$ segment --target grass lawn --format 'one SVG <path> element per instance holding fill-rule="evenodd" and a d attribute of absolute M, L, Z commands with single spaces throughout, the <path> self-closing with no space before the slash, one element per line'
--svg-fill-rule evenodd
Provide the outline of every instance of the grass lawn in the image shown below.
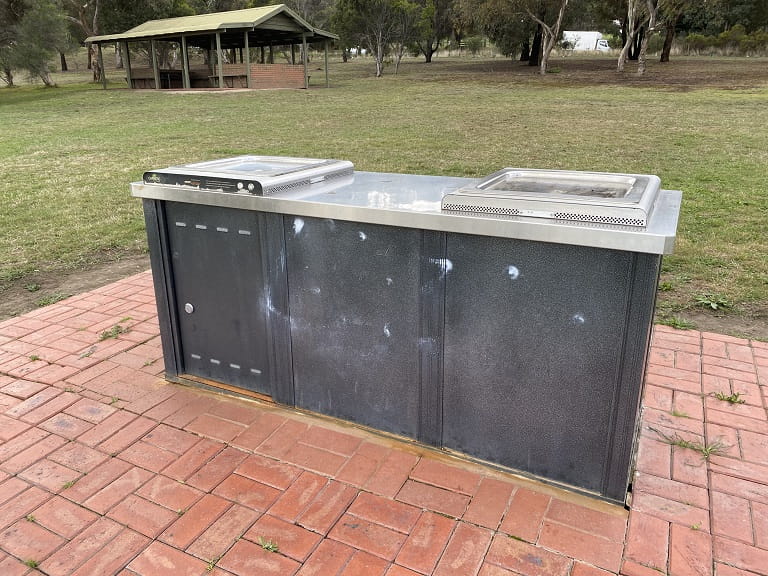
<path fill-rule="evenodd" d="M 352 160 L 358 170 L 473 176 L 485 175 L 505 166 L 648 173 L 659 175 L 665 188 L 683 190 L 683 205 L 675 255 L 665 258 L 659 297 L 659 320 L 675 325 L 704 321 L 713 314 L 725 314 L 722 332 L 768 338 L 768 328 L 756 332 L 750 327 L 768 324 L 768 74 L 768 59 L 675 59 L 667 65 L 652 63 L 647 78 L 613 72 L 614 59 L 569 57 L 552 61 L 553 72 L 542 79 L 534 70 L 509 60 L 442 58 L 427 66 L 421 60 L 406 61 L 398 74 L 374 79 L 372 61 L 331 62 L 331 89 L 324 89 L 320 60 L 312 69 L 313 89 L 224 93 L 178 93 L 125 90 L 116 71 L 109 90 L 87 83 L 84 74 L 58 75 L 59 89 L 25 85 L 15 89 L 0 89 L 0 293 L 22 288 L 33 274 L 55 274 L 62 270 L 81 269 L 146 250 L 140 202 L 129 195 L 128 184 L 148 169 L 242 153 L 327 157 Z"/>

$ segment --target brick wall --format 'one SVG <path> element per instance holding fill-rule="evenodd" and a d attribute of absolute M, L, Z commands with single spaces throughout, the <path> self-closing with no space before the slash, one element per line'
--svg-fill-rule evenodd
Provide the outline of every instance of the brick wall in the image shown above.
<path fill-rule="evenodd" d="M 262 88 L 304 88 L 304 70 L 302 65 L 294 65 L 282 63 L 275 64 L 251 64 L 252 83 L 252 87 L 257 89 Z"/>

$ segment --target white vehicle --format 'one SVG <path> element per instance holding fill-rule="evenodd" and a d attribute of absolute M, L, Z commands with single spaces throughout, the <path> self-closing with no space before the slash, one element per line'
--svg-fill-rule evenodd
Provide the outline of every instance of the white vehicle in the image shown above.
<path fill-rule="evenodd" d="M 568 43 L 568 49 L 575 51 L 598 51 L 603 52 L 611 50 L 607 40 L 603 38 L 601 32 L 591 31 L 563 31 L 563 41 Z"/>

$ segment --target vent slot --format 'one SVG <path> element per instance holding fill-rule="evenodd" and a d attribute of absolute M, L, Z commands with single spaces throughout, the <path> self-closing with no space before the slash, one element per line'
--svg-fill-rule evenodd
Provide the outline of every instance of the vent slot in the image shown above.
<path fill-rule="evenodd" d="M 228 180 L 221 180 L 208 178 L 203 181 L 201 188 L 209 190 L 219 190 L 230 192 L 236 192 L 237 190 L 236 184 L 232 181 Z"/>
<path fill-rule="evenodd" d="M 310 179 L 304 179 L 285 184 L 268 187 L 265 187 L 263 191 L 264 195 L 269 195 L 281 193 L 290 191 L 299 188 L 305 187 L 310 185 Z"/>
<path fill-rule="evenodd" d="M 583 222 L 588 222 L 619 225 L 638 226 L 642 227 L 646 225 L 646 221 L 642 219 L 623 217 L 592 215 L 579 213 L 555 212 L 553 215 L 555 219 L 564 220 L 571 220 Z"/>
<path fill-rule="evenodd" d="M 441 207 L 445 210 L 467 212 L 477 213 L 494 214 L 513 216 L 521 213 L 519 209 L 512 208 L 479 206 L 456 204 L 446 204 Z"/>

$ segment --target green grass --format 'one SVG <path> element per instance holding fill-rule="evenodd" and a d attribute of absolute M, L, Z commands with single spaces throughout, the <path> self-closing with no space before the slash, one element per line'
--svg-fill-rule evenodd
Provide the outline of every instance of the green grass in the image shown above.
<path fill-rule="evenodd" d="M 121 88 L 117 71 L 109 90 L 84 82 L 84 74 L 57 75 L 61 88 L 50 89 L 34 86 L 0 90 L 0 289 L 31 275 L 35 270 L 85 269 L 95 263 L 146 250 L 141 203 L 129 195 L 129 184 L 148 169 L 242 153 L 348 158 L 360 170 L 471 176 L 485 175 L 505 166 L 650 173 L 659 175 L 665 188 L 683 190 L 684 197 L 675 254 L 664 259 L 659 310 L 670 319 L 695 306 L 697 295 L 714 294 L 730 303 L 729 314 L 765 314 L 768 309 L 768 187 L 765 182 L 768 154 L 768 66 L 766 59 L 681 59 L 666 66 L 652 65 L 647 79 L 614 73 L 612 59 L 557 59 L 558 74 L 540 77 L 532 70 L 506 59 L 441 59 L 428 66 L 417 60 L 404 62 L 398 75 L 375 79 L 371 62 L 331 63 L 332 89 L 324 89 L 320 60 L 312 66 L 312 90 L 172 94 L 165 91 L 128 91 Z"/>

